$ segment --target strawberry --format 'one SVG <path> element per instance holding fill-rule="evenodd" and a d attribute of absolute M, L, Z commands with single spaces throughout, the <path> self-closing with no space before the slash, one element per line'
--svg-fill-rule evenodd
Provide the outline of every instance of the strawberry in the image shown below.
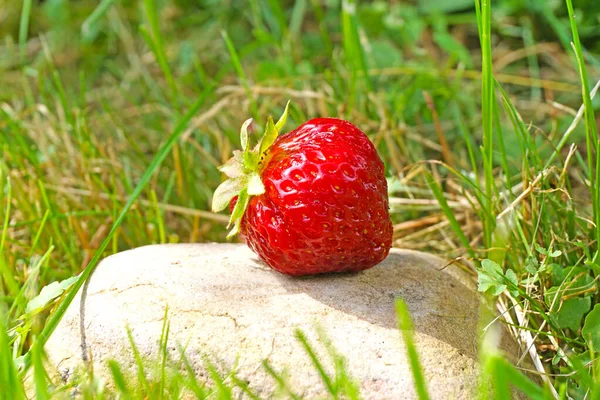
<path fill-rule="evenodd" d="M 359 271 L 373 267 L 388 255 L 392 239 L 392 228 L 388 208 L 387 186 L 383 164 L 372 144 L 364 133 L 347 121 L 331 118 L 319 118 L 308 121 L 289 133 L 277 136 L 286 121 L 288 106 L 276 125 L 269 116 L 264 136 L 253 150 L 249 150 L 247 129 L 252 120 L 245 121 L 241 130 L 242 151 L 236 151 L 233 158 L 219 169 L 230 177 L 216 189 L 213 199 L 213 211 L 221 211 L 229 205 L 231 210 L 230 225 L 234 225 L 228 237 L 240 232 L 251 249 L 272 268 L 285 274 L 297 276 L 346 271 Z"/>

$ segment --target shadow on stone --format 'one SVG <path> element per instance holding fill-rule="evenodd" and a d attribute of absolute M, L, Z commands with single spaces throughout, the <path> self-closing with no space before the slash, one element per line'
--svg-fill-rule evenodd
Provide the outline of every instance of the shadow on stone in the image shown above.
<path fill-rule="evenodd" d="M 472 359 L 477 359 L 477 326 L 479 315 L 479 300 L 477 294 L 468 288 L 459 279 L 442 270 L 443 264 L 436 268 L 431 265 L 426 265 L 409 252 L 390 254 L 383 262 L 369 270 L 357 273 L 340 273 L 335 276 L 335 285 L 331 285 L 332 275 L 297 278 L 278 276 L 283 288 L 292 293 L 304 293 L 327 306 L 373 324 L 388 328 L 397 328 L 397 323 L 394 303 L 396 298 L 404 299 L 408 306 L 414 322 L 415 331 L 425 334 L 447 343 Z M 353 301 L 349 303 L 347 294 L 353 291 Z M 460 313 L 448 313 L 448 310 L 460 310 Z"/>

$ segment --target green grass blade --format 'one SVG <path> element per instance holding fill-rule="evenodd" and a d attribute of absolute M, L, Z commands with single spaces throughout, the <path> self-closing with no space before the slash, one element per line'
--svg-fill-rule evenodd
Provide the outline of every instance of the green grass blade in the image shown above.
<path fill-rule="evenodd" d="M 44 228 L 50 214 L 50 210 L 48 209 L 47 208 L 41 220 L 40 225 L 32 242 L 31 248 L 29 252 L 29 256 L 31 256 L 37 247 L 38 244 L 42 234 Z"/>
<path fill-rule="evenodd" d="M 12 351 L 9 338 L 7 334 L 6 327 L 4 323 L 5 318 L 0 308 L 0 390 L 4 392 L 5 399 L 24 399 L 25 395 L 21 381 L 18 375 L 17 370 L 12 357 Z"/>
<path fill-rule="evenodd" d="M 185 349 L 181 347 L 178 347 L 179 352 L 182 363 L 187 375 L 186 385 L 194 394 L 198 398 L 204 398 L 208 396 L 202 385 L 198 381 L 196 374 L 190 362 L 185 353 Z"/>
<path fill-rule="evenodd" d="M 144 8 L 146 12 L 146 17 L 148 21 L 150 29 L 150 36 L 152 40 L 153 46 L 151 46 L 157 61 L 165 77 L 171 92 L 172 102 L 175 106 L 179 104 L 179 99 L 177 86 L 167 59 L 164 41 L 161 30 L 157 11 L 156 7 L 155 0 L 144 0 Z"/>
<path fill-rule="evenodd" d="M 589 171 L 590 189 L 595 227 L 596 243 L 600 243 L 600 203 L 598 189 L 598 185 L 600 182 L 600 169 L 598 166 L 600 157 L 598 139 L 598 134 L 592 101 L 591 98 L 587 70 L 585 63 L 576 20 L 572 4 L 572 0 L 566 0 L 573 38 L 573 48 L 575 52 L 581 84 L 583 101 L 585 108 L 587 162 Z M 594 258 L 597 258 L 599 251 L 597 247 Z"/>
<path fill-rule="evenodd" d="M 232 374 L 230 377 L 233 383 L 249 398 L 253 400 L 260 400 L 261 398 L 252 391 L 249 387 L 248 383 L 246 382 L 242 379 L 238 378 L 236 374 Z"/>
<path fill-rule="evenodd" d="M 12 189 L 10 177 L 7 176 L 5 191 L 7 196 L 3 199 L 6 203 L 4 214 L 4 218 L 1 237 L 0 238 L 0 279 L 2 277 L 10 295 L 14 296 L 20 291 L 19 285 L 15 279 L 12 272 L 9 269 L 3 256 L 5 249 L 5 243 L 8 232 L 9 223 L 11 218 L 10 218 L 12 198 Z"/>
<path fill-rule="evenodd" d="M 167 305 L 163 318 L 163 324 L 159 343 L 161 360 L 159 365 L 160 367 L 160 385 L 159 394 L 160 398 L 163 398 L 165 387 L 166 379 L 166 370 L 168 358 L 168 341 L 169 337 L 170 325 L 168 319 L 168 307 Z"/>
<path fill-rule="evenodd" d="M 132 397 L 129 390 L 125 379 L 118 363 L 114 360 L 109 360 L 108 365 L 112 375 L 114 384 L 115 384 L 115 388 L 119 391 L 121 396 L 126 399 L 131 399 Z"/>
<path fill-rule="evenodd" d="M 494 375 L 502 376 L 503 384 L 507 389 L 509 383 L 533 400 L 542 400 L 544 397 L 544 389 L 535 383 L 520 372 L 501 355 L 492 356 L 494 363 L 494 367 L 493 369 Z M 504 398 L 511 398 L 510 394 L 506 392 L 509 396 Z"/>
<path fill-rule="evenodd" d="M 42 266 L 46 264 L 50 256 L 54 249 L 54 246 L 50 246 L 50 248 L 46 252 L 35 264 L 31 269 L 28 277 L 20 289 L 14 300 L 12 305 L 7 314 L 9 318 L 18 310 L 22 313 L 25 312 L 26 307 L 27 303 L 26 294 L 27 290 L 29 290 L 31 286 L 39 277 Z"/>
<path fill-rule="evenodd" d="M 4 248 L 6 239 L 8 232 L 8 228 L 10 220 L 11 207 L 12 199 L 12 188 L 11 181 L 10 177 L 7 176 L 6 185 L 3 189 L 6 193 L 6 198 L 1 199 L 5 201 L 6 205 L 4 213 L 4 220 L 2 229 L 2 233 L 0 239 L 0 254 L 4 253 Z"/>
<path fill-rule="evenodd" d="M 438 202 L 444 214 L 447 218 L 452 228 L 464 247 L 472 258 L 476 258 L 476 255 L 469 241 L 463 231 L 454 214 L 454 211 L 450 207 L 440 186 L 429 171 L 425 171 L 425 176 L 428 184 L 434 196 Z"/>
<path fill-rule="evenodd" d="M 250 88 L 248 79 L 244 71 L 237 51 L 226 30 L 222 30 L 221 34 L 225 42 L 235 70 L 241 83 L 245 90 L 251 105 L 253 115 L 255 120 L 260 120 L 259 118 L 258 109 Z"/>
<path fill-rule="evenodd" d="M 150 385 L 146 377 L 145 369 L 144 364 L 144 360 L 142 360 L 141 356 L 133 339 L 133 337 L 129 328 L 127 328 L 127 334 L 130 344 L 133 355 L 134 361 L 137 367 L 137 383 L 141 385 L 144 390 L 146 394 L 150 394 Z"/>
<path fill-rule="evenodd" d="M 217 397 L 221 400 L 230 400 L 233 398 L 231 390 L 225 382 L 225 378 L 221 375 L 215 366 L 205 357 L 204 363 L 208 371 L 211 378 L 215 384 L 216 388 Z"/>
<path fill-rule="evenodd" d="M 267 360 L 263 360 L 262 365 L 265 370 L 277 383 L 280 390 L 285 391 L 289 398 L 296 400 L 300 400 L 301 397 L 294 393 L 289 387 L 289 386 L 281 375 L 277 373 Z"/>
<path fill-rule="evenodd" d="M 96 26 L 108 11 L 113 4 L 117 0 L 102 0 L 100 3 L 83 23 L 81 29 L 82 36 L 87 37 L 98 29 Z"/>
<path fill-rule="evenodd" d="M 401 332 L 406 349 L 407 354 L 409 359 L 414 381 L 415 388 L 419 399 L 422 400 L 427 400 L 429 397 L 422 368 L 419 359 L 413 336 L 413 327 L 408 308 L 403 299 L 396 299 L 395 304 L 398 321 L 398 327 Z"/>
<path fill-rule="evenodd" d="M 330 394 L 335 395 L 337 394 L 337 389 L 334 385 L 330 377 L 325 370 L 324 366 L 322 365 L 312 347 L 309 343 L 307 338 L 303 331 L 296 329 L 295 334 L 296 338 L 301 344 L 311 360 L 323 382 L 327 388 Z"/>
<path fill-rule="evenodd" d="M 480 27 L 480 33 L 482 57 L 482 96 L 481 103 L 482 111 L 484 168 L 486 210 L 493 211 L 494 186 L 493 163 L 493 131 L 494 93 L 491 42 L 491 0 L 480 0 L 480 12 L 478 15 L 478 24 Z M 492 244 L 492 236 L 495 222 L 494 218 L 488 218 L 484 221 L 484 231 L 485 243 L 489 248 Z"/>
<path fill-rule="evenodd" d="M 28 35 L 31 12 L 33 0 L 24 0 L 21 13 L 19 28 L 19 43 L 21 62 L 25 61 L 24 60 L 26 47 Z"/>
<path fill-rule="evenodd" d="M 43 364 L 42 355 L 43 349 L 41 348 L 39 343 L 35 342 L 32 348 L 32 357 L 34 369 L 34 378 L 36 393 L 36 399 L 41 400 L 46 400 L 50 398 L 50 394 L 48 392 L 48 384 L 46 376 L 46 372 Z"/>

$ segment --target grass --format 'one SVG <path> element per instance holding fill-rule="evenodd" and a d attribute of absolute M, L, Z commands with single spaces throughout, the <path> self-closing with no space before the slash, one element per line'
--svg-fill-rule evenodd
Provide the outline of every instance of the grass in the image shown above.
<path fill-rule="evenodd" d="M 289 127 L 321 114 L 347 118 L 367 132 L 383 158 L 389 178 L 395 246 L 423 250 L 461 261 L 476 277 L 483 295 L 503 313 L 501 318 L 531 359 L 541 386 L 524 377 L 521 363 L 513 367 L 491 349 L 481 352 L 482 378 L 499 399 L 507 396 L 510 383 L 533 398 L 600 398 L 599 348 L 600 310 L 598 244 L 600 240 L 600 160 L 595 111 L 600 103 L 591 93 L 600 76 L 596 2 L 441 1 L 393 2 L 249 1 L 249 6 L 235 1 L 227 8 L 214 1 L 162 0 L 124 1 L 0 1 L 0 147 L 0 217 L 0 387 L 10 388 L 9 398 L 23 397 L 22 376 L 32 367 L 38 398 L 69 391 L 44 373 L 42 348 L 76 293 L 103 256 L 148 243 L 225 241 L 227 215 L 209 213 L 211 195 L 222 179 L 217 167 L 239 146 L 238 127 L 248 116 L 264 122 L 266 114 L 278 115 L 291 98 Z M 159 369 L 157 383 L 124 376 L 119 364 L 110 364 L 116 389 L 123 397 L 177 395 L 183 391 L 229 398 L 234 385 L 252 398 L 252 390 L 232 374 L 224 377 L 208 362 L 212 385 L 202 385 L 190 371 L 173 370 L 164 356 L 147 366 L 138 358 L 139 368 Z M 328 376 L 302 332 L 296 334 L 333 397 L 358 398 L 358 389 L 334 352 L 335 376 Z M 107 395 L 101 383 L 91 375 L 82 385 L 82 393 L 94 398 Z M 426 398 L 426 385 L 418 371 L 418 349 L 412 349 L 410 359 L 421 398 Z M 264 367 L 288 397 L 299 396 L 268 363 Z M 400 320 L 405 326 L 409 318 L 400 306 Z M 408 344 L 411 336 L 401 329 Z"/>

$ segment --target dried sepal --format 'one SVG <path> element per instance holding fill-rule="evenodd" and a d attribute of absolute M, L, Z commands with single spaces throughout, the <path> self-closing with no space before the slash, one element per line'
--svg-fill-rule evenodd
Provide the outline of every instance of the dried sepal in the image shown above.
<path fill-rule="evenodd" d="M 240 176 L 244 174 L 243 155 L 242 151 L 236 150 L 233 151 L 234 156 L 228 160 L 225 164 L 221 165 L 218 169 L 228 177 L 231 178 L 235 178 Z"/>
<path fill-rule="evenodd" d="M 240 132 L 240 140 L 242 148 L 244 152 L 248 151 L 248 136 L 249 136 L 248 132 L 248 128 L 251 123 L 252 123 L 253 119 L 251 118 L 245 121 L 242 125 Z"/>
<path fill-rule="evenodd" d="M 212 204 L 212 212 L 218 212 L 224 210 L 228 206 L 231 201 L 247 184 L 247 180 L 248 180 L 246 176 L 242 176 L 234 178 L 226 180 L 219 185 L 215 191 L 213 195 Z"/>

